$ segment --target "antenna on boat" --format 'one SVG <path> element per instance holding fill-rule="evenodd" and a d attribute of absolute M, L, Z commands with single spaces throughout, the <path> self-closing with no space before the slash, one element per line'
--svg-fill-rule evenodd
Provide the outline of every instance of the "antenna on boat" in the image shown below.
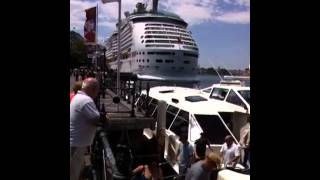
<path fill-rule="evenodd" d="M 215 68 L 215 67 L 211 61 L 207 60 L 211 65 L 214 71 L 216 72 L 219 77 L 221 81 L 223 80 L 219 73 Z"/>

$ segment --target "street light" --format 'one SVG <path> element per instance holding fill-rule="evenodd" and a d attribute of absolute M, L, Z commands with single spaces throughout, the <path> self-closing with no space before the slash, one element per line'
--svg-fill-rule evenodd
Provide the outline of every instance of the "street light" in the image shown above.
<path fill-rule="evenodd" d="M 106 64 L 106 49 L 104 46 L 103 51 L 103 57 L 104 55 L 103 60 L 103 64 L 102 62 L 103 66 L 103 71 L 102 69 L 103 73 L 102 79 L 102 83 L 103 89 L 102 87 L 103 90 L 102 95 L 104 99 L 105 97 L 105 91 L 106 91 L 105 87 L 106 89 L 105 84 L 105 78 Z"/>

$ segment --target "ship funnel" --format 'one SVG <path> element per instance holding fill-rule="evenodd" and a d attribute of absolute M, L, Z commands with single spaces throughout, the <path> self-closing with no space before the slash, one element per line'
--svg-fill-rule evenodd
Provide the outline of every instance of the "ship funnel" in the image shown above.
<path fill-rule="evenodd" d="M 152 10 L 153 12 L 157 12 L 158 6 L 158 0 L 153 0 L 152 3 Z"/>

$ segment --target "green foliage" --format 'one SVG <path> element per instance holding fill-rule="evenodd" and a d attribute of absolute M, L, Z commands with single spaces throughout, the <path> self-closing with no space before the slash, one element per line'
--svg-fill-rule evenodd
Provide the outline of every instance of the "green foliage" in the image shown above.
<path fill-rule="evenodd" d="M 84 38 L 81 35 L 76 32 L 72 31 L 70 31 L 70 67 L 72 68 L 81 66 L 86 64 L 87 58 L 87 48 L 85 44 Z"/>

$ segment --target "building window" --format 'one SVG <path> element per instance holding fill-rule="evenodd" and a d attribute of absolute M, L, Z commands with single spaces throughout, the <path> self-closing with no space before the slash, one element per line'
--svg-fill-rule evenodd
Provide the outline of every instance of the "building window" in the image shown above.
<path fill-rule="evenodd" d="M 168 59 L 164 61 L 167 63 L 173 63 L 175 61 L 170 59 L 168 61 Z"/>
<path fill-rule="evenodd" d="M 155 66 L 156 69 L 159 69 L 159 66 Z"/>
<path fill-rule="evenodd" d="M 146 53 L 142 52 L 143 55 Z"/>
<path fill-rule="evenodd" d="M 181 70 L 182 70 L 185 68 L 183 67 L 178 68 Z"/>
<path fill-rule="evenodd" d="M 142 61 L 144 62 L 144 58 Z"/>
<path fill-rule="evenodd" d="M 157 64 L 158 63 L 162 63 L 164 61 L 161 59 L 156 59 Z"/>
<path fill-rule="evenodd" d="M 143 34 L 141 37 L 142 40 L 143 36 Z"/>
<path fill-rule="evenodd" d="M 190 61 L 184 61 L 184 64 L 190 64 Z"/>
<path fill-rule="evenodd" d="M 176 68 L 177 67 L 172 67 L 172 70 L 175 70 Z"/>
<path fill-rule="evenodd" d="M 149 62 L 149 59 L 147 59 L 147 62 Z"/>
<path fill-rule="evenodd" d="M 144 43 L 144 40 L 142 40 L 141 43 Z"/>

